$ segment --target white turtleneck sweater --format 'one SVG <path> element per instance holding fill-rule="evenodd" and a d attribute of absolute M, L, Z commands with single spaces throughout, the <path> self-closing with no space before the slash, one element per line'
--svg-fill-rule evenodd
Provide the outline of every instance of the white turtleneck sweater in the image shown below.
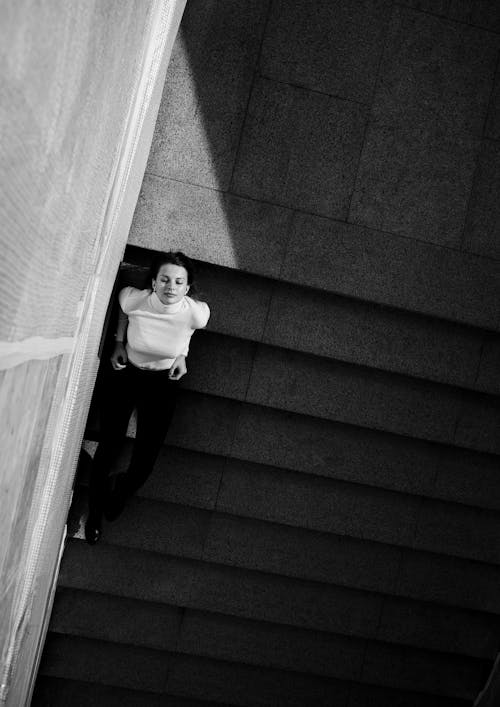
<path fill-rule="evenodd" d="M 155 293 L 148 289 L 143 291 L 133 287 L 126 287 L 119 292 L 119 301 L 121 309 L 128 317 L 127 341 L 126 348 L 129 361 L 139 368 L 150 370 L 162 370 L 170 368 L 177 357 L 188 353 L 190 340 L 194 330 L 205 327 L 208 321 L 210 313 L 208 305 L 186 296 L 179 303 L 163 304 Z"/>

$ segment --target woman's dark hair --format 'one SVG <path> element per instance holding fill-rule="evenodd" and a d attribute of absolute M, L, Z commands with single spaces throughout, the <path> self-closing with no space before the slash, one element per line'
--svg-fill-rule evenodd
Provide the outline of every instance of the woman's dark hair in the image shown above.
<path fill-rule="evenodd" d="M 153 260 L 150 267 L 149 278 L 149 283 L 158 276 L 158 273 L 161 267 L 166 264 L 172 264 L 182 267 L 186 270 L 188 285 L 190 285 L 190 296 L 193 296 L 194 292 L 195 267 L 190 258 L 180 251 L 169 251 L 167 252 L 158 254 Z"/>

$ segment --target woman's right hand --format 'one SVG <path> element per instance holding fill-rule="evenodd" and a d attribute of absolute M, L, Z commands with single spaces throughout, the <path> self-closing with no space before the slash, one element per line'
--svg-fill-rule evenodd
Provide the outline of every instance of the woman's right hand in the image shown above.
<path fill-rule="evenodd" d="M 115 345 L 114 350 L 111 356 L 111 362 L 113 369 L 117 371 L 125 368 L 128 360 L 126 349 L 123 342 L 116 342 Z"/>

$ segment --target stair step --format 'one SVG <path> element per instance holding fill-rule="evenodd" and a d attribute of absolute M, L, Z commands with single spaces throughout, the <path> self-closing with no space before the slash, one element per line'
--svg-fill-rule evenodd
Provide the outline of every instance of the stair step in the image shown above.
<path fill-rule="evenodd" d="M 127 645 L 59 634 L 49 632 L 46 640 L 39 673 L 46 676 L 67 678 L 73 680 L 99 683 L 106 685 L 121 687 L 142 692 L 162 693 L 167 680 L 170 658 L 169 653 L 137 646 Z"/>
<path fill-rule="evenodd" d="M 368 303 L 297 285 L 292 285 L 200 262 L 197 269 L 201 289 L 200 298 L 210 302 L 211 312 L 208 330 L 218 334 L 244 339 L 365 366 L 494 394 L 500 394 L 498 362 L 500 351 L 500 335 L 472 327 Z M 122 266 L 121 285 L 129 284 L 141 288 L 145 286 L 145 268 L 136 266 L 132 263 Z M 130 255 L 142 264 L 152 258 L 151 251 L 139 251 Z"/>
<path fill-rule="evenodd" d="M 335 555 L 341 540 L 336 536 L 243 518 L 199 511 L 195 509 L 137 500 L 119 523 L 105 529 L 105 539 L 113 544 L 237 567 L 332 584 L 350 584 L 345 572 L 346 554 Z M 433 569 L 427 576 L 434 581 L 433 591 L 439 594 L 446 583 L 447 572 L 461 578 L 461 586 L 455 596 L 471 596 L 475 586 L 488 606 L 495 606 L 494 612 L 500 611 L 500 605 L 495 600 L 494 586 L 500 586 L 500 566 L 451 556 L 404 548 L 401 552 L 392 554 L 388 572 L 392 570 L 392 586 L 388 587 L 390 593 L 396 591 L 397 582 L 402 583 L 401 571 L 407 573 L 406 584 L 421 565 L 425 565 Z M 360 584 L 365 587 L 372 564 L 380 565 L 387 557 L 383 546 L 374 548 L 372 561 L 367 563 L 364 548 L 360 552 L 365 581 Z M 356 562 L 357 556 L 353 554 L 351 562 Z"/>
<path fill-rule="evenodd" d="M 30 707 L 231 707 L 226 703 L 187 698 L 161 693 L 141 692 L 120 687 L 64 678 L 51 677 L 40 675 L 37 681 L 32 701 Z"/>
<path fill-rule="evenodd" d="M 198 510 L 136 497 L 121 519 L 105 528 L 103 543 L 156 551 L 186 558 L 202 558 L 207 561 L 309 579 L 392 595 L 402 593 L 397 584 L 400 568 L 404 558 L 396 547 L 343 536 L 331 535 L 258 521 L 253 518 L 239 518 L 218 513 L 213 515 L 208 528 L 205 512 L 201 512 L 199 522 L 195 522 Z M 479 622 L 480 629 L 475 641 L 481 643 L 481 634 L 488 640 L 491 625 L 500 625 L 492 617 Z M 86 512 L 85 497 L 80 493 L 75 497 L 82 500 L 81 505 L 74 503 L 74 513 L 83 516 Z M 473 618 L 461 616 L 460 623 L 469 625 Z M 460 649 L 470 652 L 468 637 Z M 75 524 L 80 527 L 79 537 L 83 538 L 83 522 Z M 439 622 L 439 612 L 435 611 L 432 619 Z M 390 613 L 390 597 L 386 597 L 386 605 Z M 436 649 L 441 649 L 438 632 Z M 492 655 L 493 648 L 487 648 L 487 656 Z M 442 571 L 446 572 L 447 565 L 444 561 Z M 486 574 L 492 568 L 485 566 Z M 490 645 L 497 646 L 495 638 Z M 490 584 L 495 584 L 494 575 Z"/>
<path fill-rule="evenodd" d="M 209 555 L 213 545 L 227 538 L 227 546 L 246 548 L 240 553 L 248 557 L 267 552 L 270 547 L 281 548 L 283 560 L 290 567 L 297 565 L 294 556 L 317 567 L 346 568 L 351 560 L 365 569 L 367 577 L 380 578 L 390 571 L 395 578 L 401 557 L 400 547 L 500 565 L 500 552 L 497 541 L 498 513 L 426 500 L 413 496 L 331 481 L 314 485 L 315 479 L 295 479 L 289 472 L 266 478 L 263 482 L 252 470 L 243 483 L 225 472 L 216 507 L 201 508 L 156 498 L 147 485 L 130 502 L 121 521 L 106 526 L 105 540 L 117 544 L 130 544 L 157 552 L 222 561 Z M 75 497 L 69 523 L 69 534 L 83 538 L 82 516 L 86 515 L 86 490 L 82 488 Z M 161 476 L 162 470 L 157 467 L 154 475 Z M 329 581 L 323 576 L 314 579 Z"/>
<path fill-rule="evenodd" d="M 59 586 L 67 588 L 86 590 L 220 613 L 326 631 L 374 637 L 383 597 L 362 591 L 258 572 L 168 556 L 122 547 L 103 544 L 93 548 L 77 540 L 69 542 L 62 563 Z"/>
<path fill-rule="evenodd" d="M 186 391 L 178 406 L 173 424 L 167 436 L 167 443 L 190 450 L 234 458 L 256 463 L 383 488 L 495 509 L 500 508 L 500 489 L 496 483 L 498 476 L 498 456 L 367 429 L 252 404 Z"/>
<path fill-rule="evenodd" d="M 262 342 L 276 346 L 400 374 L 496 394 L 500 393 L 500 384 L 495 373 L 487 368 L 485 359 L 480 364 L 482 343 L 488 338 L 490 348 L 500 354 L 500 337 L 488 336 L 483 331 L 420 316 L 413 316 L 394 310 L 375 305 L 367 305 L 351 300 L 342 300 L 313 291 L 280 285 L 273 297 Z"/>
<path fill-rule="evenodd" d="M 496 397 L 352 365 L 269 346 L 204 332 L 191 346 L 190 371 L 184 385 L 199 392 L 246 401 L 252 403 L 367 428 L 493 453 L 500 454 L 500 400 Z"/>
<path fill-rule="evenodd" d="M 365 541 L 369 554 L 376 551 L 369 541 L 406 546 L 437 553 L 448 554 L 495 564 L 500 563 L 500 548 L 497 540 L 500 517 L 498 512 L 404 494 L 269 467 L 234 461 L 223 473 L 216 509 L 232 515 L 284 524 L 321 532 L 336 533 Z"/>
<path fill-rule="evenodd" d="M 271 704 L 270 698 L 284 693 L 288 701 L 283 704 L 302 705 L 306 696 L 315 699 L 315 704 L 332 706 L 332 698 L 340 693 L 344 696 L 348 695 L 349 685 L 338 681 L 293 674 L 287 671 L 278 671 L 236 664 L 178 655 L 174 656 L 168 655 L 169 668 L 167 681 L 164 667 L 161 674 L 162 685 L 150 679 L 147 685 L 155 687 L 154 691 L 160 694 L 163 690 L 184 697 L 207 698 L 216 702 L 227 702 L 246 705 Z M 145 651 L 101 642 L 56 635 L 49 635 L 46 649 L 47 657 L 41 667 L 41 674 L 62 677 L 68 671 L 70 679 L 83 680 L 90 678 L 96 682 L 113 685 L 125 675 L 125 685 L 135 681 L 133 676 L 126 677 L 126 667 L 130 668 L 137 679 L 141 673 L 142 664 L 126 666 L 120 663 L 120 652 L 126 648 L 132 656 L 146 655 Z M 76 660 L 70 665 L 58 664 L 57 658 L 64 653 L 74 656 Z M 153 669 L 154 655 L 150 650 L 150 669 Z M 216 676 L 224 677 L 223 683 L 212 680 Z M 159 654 L 165 662 L 167 654 Z M 186 673 L 188 664 L 193 668 Z M 87 658 L 87 652 L 91 652 L 91 658 Z"/>
<path fill-rule="evenodd" d="M 156 603 L 101 593 L 69 589 L 59 587 L 55 597 L 50 629 L 53 633 L 73 635 L 78 637 L 111 642 L 164 651 L 175 651 L 177 644 L 184 612 L 183 608 L 160 603 Z"/>
<path fill-rule="evenodd" d="M 162 251 L 165 247 L 164 223 L 169 223 L 168 248 L 185 249 L 202 261 L 289 282 L 302 284 L 346 296 L 498 331 L 498 264 L 495 260 L 400 236 L 305 213 L 295 213 L 287 208 L 260 202 L 146 173 L 128 241 L 129 246 Z M 228 222 L 234 226 L 228 232 Z"/>
<path fill-rule="evenodd" d="M 293 628 L 259 623 L 212 614 L 188 611 L 185 616 L 179 643 L 179 651 L 191 655 L 200 655 L 214 659 L 286 669 L 338 679 L 359 681 L 401 689 L 411 689 L 418 684 L 421 691 L 465 698 L 474 696 L 481 684 L 482 674 L 489 664 L 484 662 L 427 652 L 399 646 L 393 647 L 380 643 L 324 633 L 316 634 Z M 460 685 L 456 676 L 460 674 Z"/>
<path fill-rule="evenodd" d="M 194 451 L 236 458 L 252 462 L 320 475 L 393 490 L 406 492 L 494 509 L 500 507 L 500 490 L 496 482 L 498 474 L 498 455 L 431 442 L 287 411 L 186 390 L 181 397 L 166 442 L 171 445 Z M 98 435 L 97 429 L 88 428 L 87 435 L 91 440 Z M 133 437 L 136 431 L 133 419 L 127 434 Z"/>
<path fill-rule="evenodd" d="M 473 698 L 480 686 L 484 664 L 472 661 L 407 649 L 393 649 L 380 644 L 372 644 L 365 647 L 364 642 L 323 634 L 316 637 L 289 628 L 250 623 L 230 618 L 188 611 L 184 618 L 178 654 L 140 649 L 134 646 L 53 633 L 49 635 L 40 674 L 134 688 L 138 679 L 152 692 L 169 691 L 170 677 L 175 674 L 176 665 L 183 662 L 186 656 L 207 660 L 237 671 L 259 668 L 270 678 L 282 676 L 282 670 L 289 674 L 289 681 L 297 686 L 302 684 L 344 687 L 344 681 L 360 681 L 394 689 L 412 689 L 416 682 L 423 691 L 448 697 Z M 71 655 L 73 660 L 70 667 L 60 660 L 65 655 Z"/>
<path fill-rule="evenodd" d="M 55 632 L 121 643 L 130 643 L 140 646 L 173 651 L 178 641 L 183 613 L 209 613 L 198 610 L 78 589 L 60 587 L 56 594 L 50 628 Z M 497 653 L 499 619 L 490 615 L 447 608 L 386 596 L 384 603 L 379 626 L 375 634 L 368 636 L 364 633 L 357 634 L 350 632 L 336 636 L 361 640 L 375 639 L 386 644 L 396 644 L 433 653 L 466 656 L 476 659 L 492 660 Z M 329 632 L 322 629 L 308 627 L 302 628 L 287 624 L 280 624 L 264 621 L 276 631 L 285 631 L 288 625 L 296 634 L 313 635 Z M 227 620 L 239 618 L 224 614 Z M 254 619 L 250 617 L 245 620 L 253 623 Z"/>
<path fill-rule="evenodd" d="M 222 509 L 237 508 L 236 514 L 249 515 L 244 508 L 251 505 L 258 517 L 273 519 L 290 515 L 298 520 L 304 517 L 299 505 L 289 510 L 289 504 L 307 504 L 310 494 L 316 498 L 308 508 L 308 525 L 319 530 L 327 530 L 336 519 L 320 512 L 336 489 L 350 488 L 350 482 L 330 475 L 338 469 L 334 466 L 329 475 L 317 474 L 309 466 L 295 469 L 250 461 L 245 459 L 202 452 L 169 444 L 162 448 L 154 472 L 140 493 L 148 497 L 213 510 L 219 493 L 218 507 Z M 477 531 L 471 532 L 471 522 L 477 528 L 486 525 L 477 535 L 484 537 L 491 519 L 497 518 L 495 513 L 477 513 L 477 509 L 500 511 L 500 492 L 495 494 L 494 483 L 498 474 L 498 461 L 496 457 L 472 452 L 466 452 L 424 444 L 412 447 L 414 477 L 407 472 L 392 480 L 392 487 L 383 479 L 384 484 L 375 484 L 369 477 L 363 481 L 353 480 L 361 494 L 382 493 L 393 490 L 399 493 L 422 496 L 434 511 L 435 523 L 440 516 L 448 514 L 444 522 L 453 533 L 454 517 L 460 516 L 460 523 L 467 527 L 467 537 L 463 539 L 465 546 L 473 542 Z M 91 460 L 97 445 L 95 441 L 86 439 L 79 466 L 79 482 L 87 484 Z M 126 471 L 131 449 L 131 441 L 127 440 L 115 471 Z M 270 410 L 256 408 L 254 418 L 267 422 L 266 415 Z M 391 459 L 385 458 L 385 472 L 390 471 Z M 283 496 L 283 510 L 275 495 Z M 372 449 L 368 448 L 372 461 L 377 463 Z M 272 419 L 280 430 L 276 415 Z M 237 495 L 237 488 L 242 488 L 242 495 Z M 287 523 L 296 524 L 291 517 Z M 315 497 L 323 496 L 323 502 Z M 434 539 L 439 543 L 443 537 Z"/>
<path fill-rule="evenodd" d="M 349 696 L 355 685 L 337 681 L 299 676 L 247 666 L 233 665 L 226 663 L 201 659 L 183 655 L 179 660 L 169 682 L 170 689 L 187 694 L 225 700 L 244 707 L 283 705 L 294 707 L 313 705 L 320 707 L 350 707 Z M 461 700 L 449 699 L 442 696 L 438 698 L 428 694 L 413 695 L 391 690 L 380 690 L 370 685 L 366 692 L 383 695 L 386 701 L 380 702 L 380 706 L 396 705 L 399 696 L 401 705 L 412 705 L 412 707 L 465 707 L 468 703 Z M 378 703 L 366 701 L 366 707 Z"/>
<path fill-rule="evenodd" d="M 111 593 L 129 597 L 271 621 L 277 623 L 289 623 L 340 633 L 348 632 L 375 638 L 374 629 L 381 610 L 382 595 L 336 584 L 320 582 L 299 577 L 278 575 L 268 568 L 278 568 L 272 558 L 251 559 L 247 567 L 223 565 L 181 558 L 103 543 L 96 549 L 76 539 L 70 542 L 63 561 L 60 578 L 61 586 Z M 412 552 L 403 556 L 398 584 L 395 590 L 400 597 L 499 615 L 498 574 L 491 566 L 468 562 L 424 553 Z M 246 604 L 255 600 L 254 591 L 258 597 L 263 590 L 266 595 L 254 615 L 246 613 L 251 609 Z M 313 608 L 304 605 L 307 590 L 314 596 L 318 606 Z M 135 577 L 135 571 L 153 578 L 146 587 L 141 576 Z M 284 602 L 275 596 L 276 591 L 279 596 L 288 591 L 288 602 Z M 298 624 L 291 617 L 298 612 L 303 617 Z M 342 613 L 332 611 L 336 601 L 342 608 Z M 126 591 L 120 588 L 120 579 L 126 584 Z M 79 562 L 87 562 L 86 567 L 79 566 Z"/>
<path fill-rule="evenodd" d="M 371 542 L 397 545 L 496 564 L 500 564 L 500 550 L 496 541 L 499 512 L 452 502 L 446 502 L 308 474 L 232 459 L 219 464 L 216 457 L 194 453 L 174 447 L 164 447 L 152 475 L 138 493 L 142 498 L 208 510 L 214 510 L 240 517 L 344 536 L 346 543 L 352 539 L 353 552 L 358 539 L 368 543 L 367 552 L 377 552 Z M 82 487 L 74 499 L 72 517 L 76 521 L 85 512 L 86 498 Z M 128 443 L 116 471 L 126 471 L 132 444 Z M 79 484 L 87 485 L 88 469 L 84 474 L 79 472 Z M 190 460 L 201 468 L 186 471 Z M 93 452 L 96 442 L 85 442 L 86 448 Z M 202 493 L 193 493 L 197 479 Z M 207 469 L 203 468 L 203 459 L 207 459 Z"/>
<path fill-rule="evenodd" d="M 174 698 L 173 702 L 167 702 L 157 694 L 104 685 L 98 683 L 48 676 L 39 674 L 30 707 L 168 707 L 189 707 L 189 703 L 176 702 Z M 197 703 L 196 707 L 202 707 L 207 703 Z"/>

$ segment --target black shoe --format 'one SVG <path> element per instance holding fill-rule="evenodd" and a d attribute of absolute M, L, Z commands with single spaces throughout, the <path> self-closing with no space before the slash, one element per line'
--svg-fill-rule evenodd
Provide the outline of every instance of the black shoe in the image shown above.
<path fill-rule="evenodd" d="M 117 519 L 122 513 L 125 507 L 127 499 L 124 495 L 116 493 L 110 497 L 104 510 L 104 514 L 107 521 L 113 521 Z"/>
<path fill-rule="evenodd" d="M 88 544 L 95 545 L 99 540 L 101 536 L 102 532 L 102 524 L 100 520 L 93 517 L 89 516 L 86 522 L 85 527 L 85 538 Z"/>

